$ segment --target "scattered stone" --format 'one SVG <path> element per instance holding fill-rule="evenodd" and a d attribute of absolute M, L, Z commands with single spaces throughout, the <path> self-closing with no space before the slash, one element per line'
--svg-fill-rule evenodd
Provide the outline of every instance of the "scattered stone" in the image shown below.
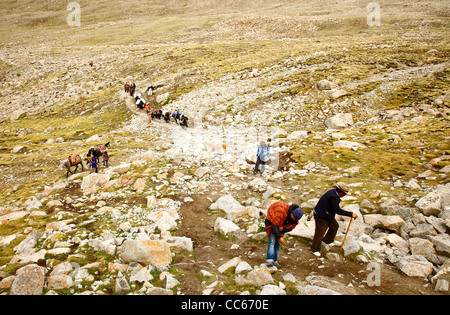
<path fill-rule="evenodd" d="M 170 264 L 172 260 L 171 252 L 169 245 L 165 241 L 149 240 L 126 240 L 121 247 L 121 256 L 125 263 L 136 262 L 140 263 L 146 266 L 151 265 L 157 267 L 164 267 Z"/>
<path fill-rule="evenodd" d="M 398 267 L 402 272 L 411 277 L 418 277 L 425 278 L 429 276 L 433 271 L 433 264 L 429 262 L 426 258 L 420 255 L 413 255 L 411 256 L 406 256 L 401 259 L 398 264 Z"/>
<path fill-rule="evenodd" d="M 23 267 L 17 270 L 15 279 L 11 286 L 10 293 L 12 295 L 41 295 L 43 290 L 46 272 L 44 267 L 41 267 L 35 264 L 31 264 Z"/>

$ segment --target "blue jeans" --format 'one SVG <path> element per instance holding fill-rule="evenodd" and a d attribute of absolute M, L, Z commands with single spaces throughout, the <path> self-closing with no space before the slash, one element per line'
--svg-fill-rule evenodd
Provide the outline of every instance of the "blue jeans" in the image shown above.
<path fill-rule="evenodd" d="M 271 235 L 267 238 L 269 239 L 267 250 L 267 253 L 266 262 L 276 262 L 277 260 L 278 253 L 281 246 L 281 244 L 276 238 L 274 234 L 269 234 Z"/>

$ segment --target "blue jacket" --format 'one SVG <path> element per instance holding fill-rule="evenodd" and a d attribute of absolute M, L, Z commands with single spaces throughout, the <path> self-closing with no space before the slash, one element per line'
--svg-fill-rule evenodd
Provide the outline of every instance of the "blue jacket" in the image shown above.
<path fill-rule="evenodd" d="M 352 216 L 352 212 L 345 211 L 340 208 L 339 204 L 341 200 L 336 189 L 332 189 L 327 192 L 322 196 L 317 204 L 314 209 L 314 213 L 318 215 L 318 216 L 322 218 L 330 221 L 334 220 L 336 214 L 350 217 Z"/>
<path fill-rule="evenodd" d="M 257 153 L 257 157 L 259 157 L 262 162 L 267 162 L 269 160 L 269 156 L 270 152 L 269 151 L 269 147 L 267 145 L 263 147 L 264 146 L 259 145 L 258 148 Z"/>
<path fill-rule="evenodd" d="M 91 168 L 96 168 L 97 166 L 97 160 L 95 156 L 92 156 L 91 159 Z"/>

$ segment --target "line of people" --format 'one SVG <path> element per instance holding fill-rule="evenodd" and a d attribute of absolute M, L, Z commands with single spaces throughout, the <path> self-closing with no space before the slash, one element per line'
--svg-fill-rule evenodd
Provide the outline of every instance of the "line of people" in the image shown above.
<path fill-rule="evenodd" d="M 181 126 L 184 130 L 184 128 L 188 128 L 188 122 L 189 118 L 187 116 L 183 115 L 181 111 L 179 110 L 172 112 L 165 110 L 161 110 L 161 109 L 157 111 L 151 112 L 149 107 L 148 106 L 148 110 L 146 106 L 147 111 L 147 115 L 149 115 L 149 122 L 154 119 L 158 119 L 160 120 L 163 118 L 166 123 L 168 123 L 173 119 L 176 124 Z"/>
<path fill-rule="evenodd" d="M 130 97 L 131 96 L 135 98 L 137 108 L 141 110 L 145 109 L 148 115 L 149 123 L 154 119 L 161 120 L 163 118 L 167 124 L 173 119 L 176 124 L 181 126 L 183 129 L 189 127 L 188 124 L 189 118 L 182 114 L 181 110 L 176 110 L 172 112 L 165 110 L 164 111 L 160 109 L 155 111 L 151 111 L 149 102 L 148 104 L 139 92 L 136 95 L 136 83 L 131 84 L 127 81 L 125 84 L 125 92 L 130 93 Z M 147 95 L 152 96 L 154 91 L 157 89 L 153 86 L 149 86 L 147 89 Z"/>

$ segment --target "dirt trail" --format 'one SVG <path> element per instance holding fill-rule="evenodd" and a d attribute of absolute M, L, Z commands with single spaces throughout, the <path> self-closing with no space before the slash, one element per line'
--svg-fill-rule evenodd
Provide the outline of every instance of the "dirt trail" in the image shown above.
<path fill-rule="evenodd" d="M 167 196 L 183 203 L 180 209 L 182 220 L 179 224 L 176 235 L 191 238 L 194 245 L 194 250 L 193 254 L 176 255 L 172 265 L 181 269 L 183 274 L 179 278 L 183 293 L 189 295 L 199 295 L 206 288 L 199 276 L 200 270 L 206 270 L 216 275 L 218 280 L 225 283 L 229 280 L 228 276 L 219 274 L 217 270 L 219 266 L 235 257 L 239 257 L 253 267 L 265 262 L 267 241 L 255 241 L 247 237 L 245 233 L 228 239 L 218 236 L 214 231 L 214 225 L 217 215 L 210 213 L 209 206 L 222 195 L 224 187 L 222 183 L 213 181 L 204 194 L 190 195 L 194 202 L 183 202 L 186 195 Z M 342 263 L 314 256 L 309 249 L 309 245 L 302 240 L 289 236 L 287 246 L 282 247 L 279 254 L 279 261 L 283 268 L 273 275 L 274 279 L 286 283 L 282 278 L 285 274 L 290 273 L 295 276 L 298 281 L 304 281 L 307 277 L 317 285 L 345 294 L 384 295 L 392 295 L 405 294 L 409 295 L 422 294 L 437 294 L 425 279 L 410 278 L 400 272 L 397 268 L 386 265 L 381 265 L 381 286 L 370 287 L 367 283 L 367 279 L 371 271 L 367 269 L 367 264 L 356 262 L 346 259 Z M 143 111 L 137 109 L 131 97 L 126 97 L 127 106 L 136 114 L 145 115 Z M 155 121 L 161 134 L 177 126 L 172 123 L 168 125 L 161 122 Z M 219 285 L 213 295 L 223 291 L 228 294 L 237 294 L 241 291 L 234 291 L 233 287 L 223 287 Z M 284 168 L 289 161 L 289 156 L 284 155 L 279 167 Z M 287 294 L 297 294 L 295 286 L 286 288 Z M 251 174 L 245 180 L 251 181 L 255 176 Z M 233 244 L 239 245 L 237 249 L 230 249 Z M 232 180 L 237 184 L 241 180 L 237 178 Z M 284 183 L 272 183 L 278 187 Z M 243 196 L 247 193 L 242 191 Z"/>
<path fill-rule="evenodd" d="M 289 237 L 287 245 L 282 247 L 279 254 L 279 261 L 283 268 L 273 275 L 275 279 L 286 283 L 282 278 L 285 274 L 290 273 L 295 276 L 297 280 L 301 281 L 312 275 L 318 285 L 337 291 L 343 294 L 384 295 L 394 295 L 437 294 L 430 285 L 424 287 L 428 282 L 421 279 L 410 278 L 404 275 L 396 268 L 385 265 L 381 265 L 381 286 L 369 287 L 366 282 L 371 271 L 367 270 L 367 264 L 351 261 L 347 259 L 342 264 L 328 259 L 320 259 L 312 254 L 306 244 L 293 237 Z M 265 262 L 267 241 L 254 241 L 245 236 L 235 239 L 226 240 L 214 234 L 214 216 L 210 214 L 208 209 L 212 202 L 207 199 L 213 192 L 209 190 L 208 194 L 192 196 L 194 201 L 183 205 L 180 210 L 183 218 L 177 230 L 177 236 L 185 236 L 191 238 L 194 243 L 194 252 L 192 256 L 180 256 L 175 260 L 173 265 L 177 266 L 183 270 L 184 275 L 179 278 L 184 293 L 197 295 L 202 293 L 205 288 L 198 276 L 199 271 L 203 269 L 215 274 L 220 265 L 235 257 L 240 257 L 252 266 L 259 265 Z M 227 276 L 220 275 L 217 280 L 227 282 Z M 287 288 L 287 294 L 295 293 L 293 288 Z M 239 245 L 238 249 L 230 249 L 233 244 Z M 177 200 L 182 200 L 184 197 L 178 195 Z"/>

